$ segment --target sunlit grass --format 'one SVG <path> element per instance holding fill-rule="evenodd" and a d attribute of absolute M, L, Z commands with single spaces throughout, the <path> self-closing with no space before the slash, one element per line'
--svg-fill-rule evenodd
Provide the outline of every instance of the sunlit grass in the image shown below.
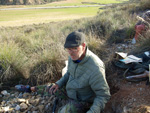
<path fill-rule="evenodd" d="M 19 7 L 17 8 L 22 7 L 41 7 L 56 6 L 73 6 L 86 5 L 90 5 L 88 4 L 92 5 L 90 4 L 92 3 L 107 4 L 117 3 L 121 3 L 126 1 L 130 1 L 128 0 L 64 0 L 66 1 L 61 1 L 49 3 L 40 5 L 14 5 L 16 6 L 12 5 L 4 6 L 0 6 L 0 8 L 14 8 Z M 93 5 L 95 4 L 92 4 Z"/>
<path fill-rule="evenodd" d="M 60 21 L 67 20 L 77 19 L 87 17 L 91 17 L 96 15 L 98 10 L 99 10 L 99 7 L 90 7 L 86 8 L 75 8 L 53 9 L 45 9 L 27 10 L 15 10 L 11 11 L 11 10 L 4 11 L 0 11 L 0 26 L 17 26 L 33 24 L 43 23 L 54 22 Z"/>

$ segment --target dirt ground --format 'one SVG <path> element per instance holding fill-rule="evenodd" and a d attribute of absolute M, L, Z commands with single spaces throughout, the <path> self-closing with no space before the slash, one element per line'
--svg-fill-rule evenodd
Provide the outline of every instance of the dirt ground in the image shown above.
<path fill-rule="evenodd" d="M 111 85 L 112 89 L 110 90 L 115 90 L 116 92 L 112 94 L 112 96 L 110 100 L 106 105 L 105 112 L 103 113 L 150 113 L 150 86 L 148 85 L 146 85 L 146 81 L 139 82 L 135 83 L 133 83 L 123 80 L 118 80 L 114 81 L 113 79 L 116 78 L 117 75 L 112 75 L 112 78 L 111 78 L 113 83 L 110 83 L 116 86 L 112 87 Z"/>
<path fill-rule="evenodd" d="M 107 80 L 109 84 L 111 92 L 112 95 L 110 100 L 106 105 L 104 112 L 105 113 L 150 113 L 150 84 L 146 85 L 146 81 L 136 82 L 129 82 L 124 79 L 123 74 L 125 70 L 119 69 L 121 68 L 116 67 L 113 65 L 112 67 L 114 71 L 114 73 L 108 73 L 107 76 Z M 116 47 L 119 46 L 121 45 L 116 45 Z M 132 49 L 132 46 L 131 48 L 128 49 Z M 114 51 L 116 50 L 115 48 Z"/>

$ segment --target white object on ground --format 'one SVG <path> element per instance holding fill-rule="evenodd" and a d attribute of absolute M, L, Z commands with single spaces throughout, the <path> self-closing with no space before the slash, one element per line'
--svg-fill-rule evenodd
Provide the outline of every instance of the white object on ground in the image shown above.
<path fill-rule="evenodd" d="M 120 61 L 125 63 L 126 64 L 133 62 L 142 62 L 142 58 L 139 58 L 133 55 L 130 55 L 125 58 L 126 59 L 121 59 Z"/>
<path fill-rule="evenodd" d="M 127 53 L 119 52 L 114 52 L 123 58 L 126 58 L 127 57 Z"/>
<path fill-rule="evenodd" d="M 133 38 L 131 43 L 133 44 L 137 43 L 136 42 L 135 38 Z"/>
<path fill-rule="evenodd" d="M 150 56 L 150 52 L 146 51 L 148 52 L 144 52 L 144 53 L 146 56 Z"/>

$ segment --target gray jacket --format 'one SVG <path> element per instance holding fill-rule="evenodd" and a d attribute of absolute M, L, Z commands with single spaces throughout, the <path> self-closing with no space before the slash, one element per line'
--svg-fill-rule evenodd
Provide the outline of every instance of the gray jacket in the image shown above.
<path fill-rule="evenodd" d="M 105 76 L 105 72 L 104 63 L 93 53 L 89 50 L 87 48 L 86 53 L 86 55 L 85 56 L 80 63 L 74 63 L 69 56 L 68 65 L 68 69 L 66 73 L 60 80 L 56 82 L 59 86 L 60 87 L 66 85 L 66 89 L 68 97 L 69 97 L 76 100 L 82 101 L 89 102 L 93 103 L 90 109 L 87 113 L 100 113 L 100 111 L 102 111 L 104 107 L 106 102 L 109 100 L 110 96 L 109 87 L 106 80 Z"/>

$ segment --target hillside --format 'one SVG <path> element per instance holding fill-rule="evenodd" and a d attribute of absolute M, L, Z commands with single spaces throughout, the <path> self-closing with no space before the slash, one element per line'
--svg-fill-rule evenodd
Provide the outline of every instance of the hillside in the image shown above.
<path fill-rule="evenodd" d="M 60 0 L 0 0 L 0 4 L 3 5 L 33 5 L 42 4 L 49 3 L 57 1 L 62 1 Z"/>
<path fill-rule="evenodd" d="M 0 95 L 0 112 L 20 113 L 24 112 L 31 113 L 47 113 L 52 112 L 52 108 L 54 107 L 56 101 L 57 95 L 52 96 L 33 93 L 24 93 L 16 91 L 14 88 L 15 85 L 20 84 L 35 86 L 54 82 L 58 80 L 61 76 L 61 71 L 65 65 L 65 61 L 67 58 L 66 52 L 63 47 L 64 41 L 67 35 L 72 31 L 78 30 L 82 31 L 86 34 L 88 43 L 88 47 L 104 61 L 106 68 L 106 78 L 110 87 L 111 94 L 111 98 L 108 103 L 107 103 L 103 113 L 150 113 L 150 96 L 149 98 L 150 90 L 149 85 L 146 79 L 134 82 L 126 80 L 124 75 L 127 69 L 120 68 L 116 66 L 114 62 L 118 60 L 115 56 L 115 52 L 123 52 L 127 53 L 131 55 L 135 55 L 140 54 L 146 51 L 150 51 L 150 32 L 148 31 L 145 35 L 141 35 L 138 40 L 136 44 L 131 44 L 131 41 L 135 33 L 134 28 L 137 21 L 136 17 L 146 11 L 150 9 L 150 4 L 149 0 L 131 0 L 130 3 L 126 4 L 113 5 L 109 7 L 105 7 L 101 8 L 105 12 L 98 12 L 96 16 L 92 18 L 86 18 L 77 20 L 73 20 L 60 22 L 56 22 L 45 24 L 33 25 L 29 25 L 18 27 L 12 27 L 0 28 L 0 81 L 1 79 L 0 87 L 0 91 L 2 91 Z M 66 102 L 60 99 L 57 104 L 56 111 Z"/>

